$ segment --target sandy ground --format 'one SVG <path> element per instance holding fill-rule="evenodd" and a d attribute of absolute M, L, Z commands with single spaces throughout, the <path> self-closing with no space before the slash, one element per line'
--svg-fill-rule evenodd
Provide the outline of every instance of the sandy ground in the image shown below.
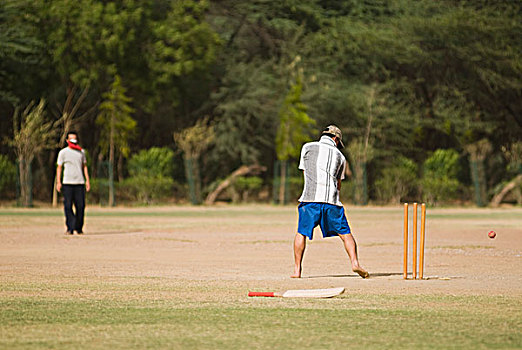
<path fill-rule="evenodd" d="M 168 286 L 182 283 L 204 286 L 224 292 L 231 285 L 239 296 L 245 296 L 249 289 L 272 290 L 337 287 L 345 287 L 349 293 L 392 294 L 508 295 L 522 297 L 522 208 L 483 209 L 428 209 L 426 243 L 425 280 L 404 281 L 402 277 L 403 224 L 402 207 L 347 207 L 347 213 L 358 243 L 361 263 L 371 273 L 371 278 L 363 280 L 349 270 L 347 257 L 338 238 L 321 239 L 319 230 L 315 231 L 316 238 L 308 244 L 304 260 L 303 279 L 289 279 L 293 267 L 292 242 L 296 227 L 297 214 L 294 206 L 245 205 L 247 206 L 114 208 L 87 207 L 85 235 L 64 236 L 64 219 L 60 209 L 20 209 L 0 208 L 0 284 L 49 283 L 67 283 L 71 281 L 108 281 L 124 278 L 155 278 L 156 283 Z M 487 233 L 491 230 L 498 232 L 496 239 L 489 239 Z"/>

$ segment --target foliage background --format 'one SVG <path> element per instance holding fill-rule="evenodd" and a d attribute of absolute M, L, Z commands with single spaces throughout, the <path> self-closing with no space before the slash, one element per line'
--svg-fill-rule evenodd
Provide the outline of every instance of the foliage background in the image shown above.
<path fill-rule="evenodd" d="M 159 197 L 184 199 L 186 191 L 171 191 L 172 183 L 187 184 L 182 153 L 172 136 L 204 120 L 214 132 L 211 144 L 197 161 L 203 192 L 243 164 L 259 163 L 269 169 L 261 175 L 263 191 L 271 193 L 276 157 L 276 137 L 284 101 L 296 84 L 301 86 L 300 102 L 316 125 L 315 140 L 325 125 L 335 122 L 343 131 L 346 145 L 366 137 L 365 161 L 358 164 L 348 150 L 344 151 L 355 172 L 343 193 L 345 201 L 356 201 L 355 193 L 363 186 L 370 201 L 387 202 L 422 199 L 437 202 L 472 201 L 475 187 L 483 189 L 489 199 L 521 171 L 519 163 L 513 167 L 513 153 L 519 152 L 522 138 L 522 38 L 521 3 L 512 1 L 463 0 L 423 1 L 388 0 L 372 1 L 260 0 L 256 1 L 82 0 L 7 0 L 0 2 L 0 140 L 12 139 L 14 109 L 27 107 L 31 102 L 46 99 L 46 121 L 55 122 L 70 112 L 68 102 L 79 102 L 71 127 L 79 132 L 82 146 L 89 150 L 91 174 L 95 180 L 107 154 L 105 134 L 95 122 L 105 95 L 117 75 L 128 97 L 131 116 L 137 125 L 128 146 L 116 151 L 121 163 L 118 176 L 121 183 L 133 177 L 129 161 L 136 153 L 156 147 L 171 149 L 172 167 Z M 33 165 L 35 198 L 50 201 L 60 136 L 50 152 L 38 152 Z M 437 158 L 451 160 L 451 173 L 433 177 L 433 159 L 443 150 L 457 156 Z M 492 146 L 484 158 L 469 153 L 470 146 L 484 139 Z M 17 161 L 13 148 L 3 141 L 0 151 L 13 165 Z M 478 160 L 485 170 L 474 175 L 470 162 Z M 257 180 L 252 182 L 256 193 L 262 193 Z M 364 182 L 356 177 L 364 173 Z"/>

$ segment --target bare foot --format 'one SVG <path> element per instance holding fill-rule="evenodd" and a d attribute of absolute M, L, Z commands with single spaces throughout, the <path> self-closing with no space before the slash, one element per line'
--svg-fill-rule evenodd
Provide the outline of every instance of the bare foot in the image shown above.
<path fill-rule="evenodd" d="M 361 267 L 355 267 L 351 269 L 353 270 L 352 271 L 357 273 L 358 274 L 363 278 L 369 278 L 369 273 Z"/>
<path fill-rule="evenodd" d="M 289 277 L 294 278 L 301 278 L 301 270 L 303 269 L 299 268 L 296 268 L 294 274 Z"/>

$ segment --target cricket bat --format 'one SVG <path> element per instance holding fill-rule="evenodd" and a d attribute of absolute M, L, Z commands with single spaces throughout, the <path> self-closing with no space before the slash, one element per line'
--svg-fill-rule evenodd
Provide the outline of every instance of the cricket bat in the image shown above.
<path fill-rule="evenodd" d="M 274 292 L 249 292 L 248 295 L 250 297 L 273 297 L 296 298 L 329 298 L 334 297 L 343 293 L 345 289 L 344 287 L 337 287 L 339 288 L 318 289 L 296 290 L 288 290 L 282 293 Z"/>

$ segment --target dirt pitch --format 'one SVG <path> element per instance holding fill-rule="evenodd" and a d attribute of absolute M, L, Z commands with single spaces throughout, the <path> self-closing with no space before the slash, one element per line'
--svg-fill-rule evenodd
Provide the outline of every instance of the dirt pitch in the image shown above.
<path fill-rule="evenodd" d="M 2 282 L 91 278 L 152 277 L 197 281 L 221 284 L 225 287 L 231 283 L 243 286 L 245 293 L 250 288 L 318 288 L 343 285 L 347 290 L 367 293 L 416 294 L 420 293 L 491 294 L 522 295 L 522 209 L 428 209 L 427 221 L 425 281 L 403 281 L 402 276 L 402 208 L 347 208 L 347 213 L 358 243 L 361 263 L 371 272 L 371 279 L 362 280 L 349 270 L 346 255 L 339 239 L 323 239 L 316 229 L 314 241 L 308 242 L 304 260 L 303 280 L 288 279 L 293 267 L 292 241 L 296 227 L 296 211 L 294 207 L 252 206 L 235 207 L 164 207 L 112 209 L 90 207 L 87 211 L 84 236 L 65 236 L 62 210 L 38 209 L 23 210 L 5 209 L 0 212 L 0 270 Z M 487 233 L 491 230 L 498 232 L 496 239 L 489 239 Z"/>
<path fill-rule="evenodd" d="M 371 273 L 371 278 L 364 280 L 349 271 L 347 257 L 338 238 L 322 239 L 317 229 L 315 239 L 308 243 L 304 260 L 303 279 L 289 279 L 293 267 L 292 242 L 296 226 L 296 208 L 292 206 L 245 205 L 247 206 L 104 208 L 89 206 L 86 215 L 85 235 L 64 236 L 64 218 L 61 209 L 0 209 L 0 300 L 22 298 L 59 298 L 79 300 L 177 300 L 185 306 L 202 304 L 271 306 L 270 301 L 246 297 L 249 290 L 279 291 L 289 289 L 345 287 L 347 295 L 360 296 L 369 295 L 390 296 L 389 303 L 400 303 L 401 296 L 433 295 L 507 297 L 518 302 L 513 307 L 516 315 L 520 315 L 522 296 L 522 208 L 484 209 L 428 208 L 425 261 L 425 281 L 402 280 L 402 207 L 347 207 L 347 213 L 358 244 L 361 263 Z M 498 232 L 496 239 L 489 239 L 487 233 L 491 230 Z"/>

